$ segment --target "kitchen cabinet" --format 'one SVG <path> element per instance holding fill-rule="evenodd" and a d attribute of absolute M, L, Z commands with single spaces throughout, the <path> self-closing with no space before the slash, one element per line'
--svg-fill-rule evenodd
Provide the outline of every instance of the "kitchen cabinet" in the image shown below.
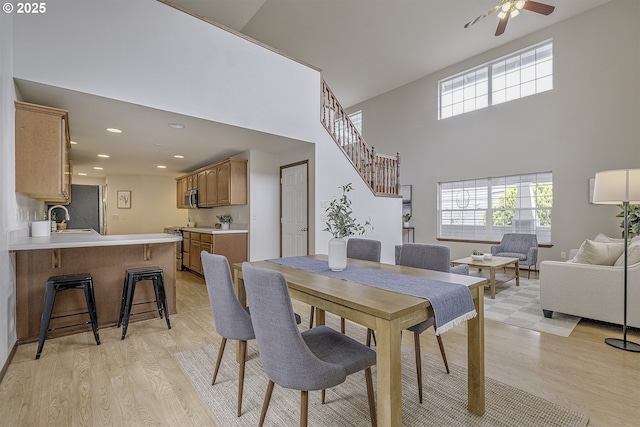
<path fill-rule="evenodd" d="M 204 208 L 235 205 L 243 205 L 247 204 L 247 160 L 234 158 L 230 158 L 205 167 L 193 172 L 189 175 L 177 178 L 178 198 L 177 204 L 178 208 L 186 208 L 184 201 L 184 192 L 193 189 L 198 189 L 198 208 Z"/>
<path fill-rule="evenodd" d="M 201 261 L 201 251 L 222 255 L 228 259 L 230 266 L 234 263 L 247 261 L 247 238 L 248 234 L 244 232 L 203 233 L 197 232 L 187 232 L 183 231 L 183 266 L 193 272 L 203 275 L 203 271 Z"/>
<path fill-rule="evenodd" d="M 71 200 L 71 164 L 69 154 L 71 147 L 67 111 L 59 109 L 16 101 L 15 126 L 15 191 L 37 200 L 43 201 L 49 204 L 68 204 Z"/>

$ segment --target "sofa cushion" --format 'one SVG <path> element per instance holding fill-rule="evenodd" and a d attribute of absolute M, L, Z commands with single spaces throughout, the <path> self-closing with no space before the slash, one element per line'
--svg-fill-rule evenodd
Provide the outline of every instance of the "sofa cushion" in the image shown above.
<path fill-rule="evenodd" d="M 624 244 L 618 243 L 612 243 L 596 242 L 592 240 L 585 240 L 571 262 L 578 263 L 613 266 L 624 250 Z"/>
<path fill-rule="evenodd" d="M 627 258 L 628 266 L 635 264 L 640 262 L 640 242 L 635 242 L 630 244 L 627 251 Z M 624 266 L 624 251 L 616 261 L 615 260 L 614 266 Z"/>
<path fill-rule="evenodd" d="M 606 235 L 603 233 L 599 233 L 594 239 L 595 242 L 610 243 L 624 243 L 624 238 L 616 238 L 610 237 Z M 640 236 L 635 236 L 627 241 L 631 244 L 636 243 L 640 243 Z"/>

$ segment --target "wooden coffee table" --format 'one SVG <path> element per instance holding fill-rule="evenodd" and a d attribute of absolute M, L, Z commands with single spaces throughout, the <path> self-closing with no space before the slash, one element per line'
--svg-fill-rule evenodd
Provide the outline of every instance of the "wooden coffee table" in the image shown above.
<path fill-rule="evenodd" d="M 489 269 L 489 280 L 487 286 L 489 286 L 490 290 L 491 299 L 495 299 L 495 289 L 496 285 L 503 284 L 515 278 L 516 280 L 516 286 L 519 286 L 519 258 L 501 257 L 493 256 L 491 259 L 487 260 L 476 261 L 469 257 L 459 259 L 451 261 L 451 265 L 455 266 L 456 265 L 465 264 L 478 269 L 481 276 L 482 269 Z M 496 269 L 500 268 L 504 268 L 512 264 L 514 265 L 515 274 L 512 276 L 501 277 L 500 279 L 496 279 Z"/>

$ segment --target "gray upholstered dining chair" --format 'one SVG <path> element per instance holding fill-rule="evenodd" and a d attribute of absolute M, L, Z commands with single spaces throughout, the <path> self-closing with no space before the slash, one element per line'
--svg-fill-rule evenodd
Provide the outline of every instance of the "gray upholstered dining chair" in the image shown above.
<path fill-rule="evenodd" d="M 314 390 L 322 390 L 322 401 L 324 404 L 324 390 L 344 382 L 349 374 L 364 370 L 365 374 L 372 425 L 376 426 L 376 415 L 371 368 L 376 362 L 376 355 L 374 351 L 345 335 L 325 326 L 321 326 L 309 329 L 301 333 L 297 327 L 286 281 L 280 272 L 256 268 L 245 262 L 242 269 L 245 288 L 251 309 L 251 319 L 257 340 L 260 357 L 266 374 L 269 379 L 259 422 L 261 427 L 264 423 L 274 385 L 301 391 L 300 418 L 300 426 L 306 426 L 308 413 L 308 392 Z"/>
<path fill-rule="evenodd" d="M 403 245 L 395 245 L 396 257 L 396 264 L 399 265 L 465 275 L 468 275 L 469 271 L 468 265 L 462 265 L 454 267 L 450 267 L 450 250 L 447 246 L 441 245 L 413 243 L 406 243 Z M 435 317 L 432 317 L 422 322 L 407 329 L 414 333 L 414 341 L 419 398 L 421 404 L 423 399 L 422 374 L 420 340 L 420 334 L 431 327 L 435 327 Z M 443 343 L 440 335 L 436 335 L 442 357 L 447 373 L 450 372 Z"/>
<path fill-rule="evenodd" d="M 520 266 L 528 266 L 528 278 L 530 278 L 531 266 L 534 266 L 534 272 L 537 271 L 538 244 L 536 234 L 505 233 L 500 244 L 491 246 L 491 251 L 492 255 L 505 257 L 518 258 Z"/>
<path fill-rule="evenodd" d="M 214 386 L 224 352 L 227 339 L 237 340 L 241 355 L 239 369 L 237 411 L 237 417 L 241 415 L 247 341 L 255 338 L 253 327 L 248 309 L 241 305 L 234 291 L 228 261 L 226 257 L 202 251 L 201 256 L 207 290 L 212 310 L 216 330 L 222 338 L 217 358 L 212 381 Z"/>
<path fill-rule="evenodd" d="M 347 240 L 347 258 L 351 258 L 376 262 L 380 262 L 381 252 L 381 242 L 377 240 L 358 238 L 351 238 Z M 313 327 L 314 315 L 315 310 L 313 305 L 310 310 L 310 319 L 309 328 Z M 345 319 L 341 317 L 341 332 L 345 334 Z"/>

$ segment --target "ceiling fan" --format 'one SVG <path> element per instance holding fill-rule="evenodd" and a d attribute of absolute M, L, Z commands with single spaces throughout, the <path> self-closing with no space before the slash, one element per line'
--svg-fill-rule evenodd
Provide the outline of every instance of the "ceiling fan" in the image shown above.
<path fill-rule="evenodd" d="M 463 28 L 468 28 L 480 20 L 499 10 L 498 17 L 500 20 L 498 24 L 495 36 L 498 36 L 504 33 L 508 20 L 517 16 L 520 12 L 523 9 L 538 13 L 545 15 L 549 15 L 554 11 L 555 7 L 550 5 L 530 0 L 501 0 L 501 3 L 466 24 Z"/>

